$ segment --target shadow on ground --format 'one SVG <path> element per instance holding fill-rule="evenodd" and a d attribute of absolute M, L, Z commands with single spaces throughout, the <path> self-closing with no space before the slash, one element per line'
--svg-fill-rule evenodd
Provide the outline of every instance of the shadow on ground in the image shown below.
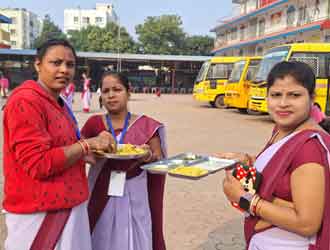
<path fill-rule="evenodd" d="M 240 218 L 233 220 L 229 221 L 214 231 L 208 234 L 208 238 L 205 242 L 194 250 L 244 250 L 245 248 L 243 232 L 243 220 Z"/>

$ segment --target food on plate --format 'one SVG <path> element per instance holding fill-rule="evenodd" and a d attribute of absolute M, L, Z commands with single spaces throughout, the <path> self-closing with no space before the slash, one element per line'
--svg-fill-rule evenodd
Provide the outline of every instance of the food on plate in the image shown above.
<path fill-rule="evenodd" d="M 208 173 L 208 171 L 204 169 L 197 166 L 180 166 L 178 167 L 170 170 L 169 173 L 176 174 L 193 177 L 196 177 L 204 175 Z"/>

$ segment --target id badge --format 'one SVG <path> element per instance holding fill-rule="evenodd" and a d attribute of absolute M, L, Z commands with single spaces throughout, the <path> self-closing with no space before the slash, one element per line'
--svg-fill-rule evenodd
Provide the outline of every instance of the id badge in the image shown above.
<path fill-rule="evenodd" d="M 111 173 L 109 185 L 108 190 L 108 195 L 111 196 L 122 197 L 124 194 L 124 190 L 126 178 L 126 172 L 120 171 L 112 171 Z"/>

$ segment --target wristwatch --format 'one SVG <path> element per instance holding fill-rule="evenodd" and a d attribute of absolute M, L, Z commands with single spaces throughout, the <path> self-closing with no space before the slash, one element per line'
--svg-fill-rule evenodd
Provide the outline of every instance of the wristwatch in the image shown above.
<path fill-rule="evenodd" d="M 241 209 L 249 213 L 250 209 L 250 206 L 253 196 L 254 195 L 248 192 L 247 192 L 242 196 L 241 196 L 238 204 Z"/>

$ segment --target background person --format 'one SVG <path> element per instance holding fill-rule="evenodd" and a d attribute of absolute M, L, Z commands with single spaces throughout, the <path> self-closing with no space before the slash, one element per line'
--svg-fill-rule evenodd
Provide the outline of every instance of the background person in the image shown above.
<path fill-rule="evenodd" d="M 141 161 L 133 160 L 100 160 L 91 170 L 89 174 L 89 182 L 91 190 L 91 195 L 88 207 L 92 234 L 92 242 L 93 250 L 165 250 L 165 245 L 163 233 L 163 200 L 165 179 L 163 175 L 148 174 L 139 167 L 145 162 L 149 162 L 166 156 L 164 125 L 144 115 L 131 114 L 128 109 L 128 101 L 130 94 L 127 76 L 119 73 L 105 73 L 101 80 L 101 103 L 106 110 L 106 114 L 92 116 L 83 127 L 82 134 L 85 138 L 90 138 L 103 131 L 111 131 L 118 143 L 128 143 L 136 145 L 142 145 L 147 144 L 150 150 L 148 156 Z M 111 194 L 112 176 L 118 170 L 126 176 L 123 193 L 118 196 Z"/>
<path fill-rule="evenodd" d="M 7 94 L 9 90 L 9 81 L 1 71 L 0 73 L 0 90 L 2 98 L 7 98 Z"/>
<path fill-rule="evenodd" d="M 330 142 L 329 135 L 309 116 L 314 102 L 315 88 L 315 75 L 308 65 L 300 62 L 283 62 L 276 65 L 270 72 L 267 80 L 268 86 L 267 101 L 269 112 L 276 125 L 273 135 L 256 159 L 254 165 L 257 170 L 262 173 L 262 180 L 260 188 L 255 196 L 246 192 L 239 181 L 228 172 L 223 182 L 224 193 L 231 202 L 239 203 L 240 207 L 250 215 L 245 220 L 244 227 L 248 250 L 299 250 L 316 249 L 329 250 L 330 222 L 330 195 L 329 151 Z M 218 154 L 221 157 L 238 159 L 243 162 L 251 161 L 247 154 L 237 153 Z"/>
<path fill-rule="evenodd" d="M 83 88 L 81 97 L 83 102 L 83 112 L 84 112 L 88 113 L 90 110 L 91 98 L 91 94 L 90 89 L 91 79 L 86 75 L 88 74 L 84 73 L 82 74 L 83 80 Z"/>

